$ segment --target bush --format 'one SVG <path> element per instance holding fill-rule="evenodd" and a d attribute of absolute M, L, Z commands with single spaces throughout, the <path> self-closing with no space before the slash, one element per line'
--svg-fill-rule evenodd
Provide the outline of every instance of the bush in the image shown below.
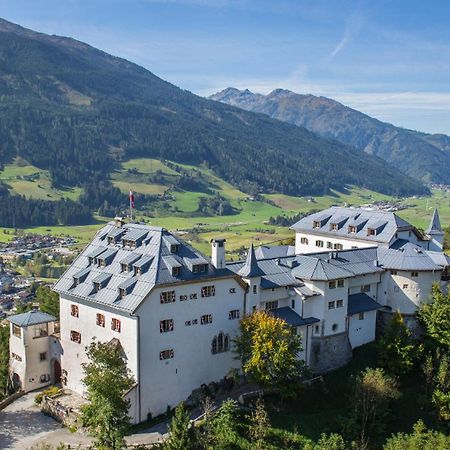
<path fill-rule="evenodd" d="M 35 404 L 40 405 L 42 402 L 44 396 L 46 396 L 52 398 L 60 394 L 62 390 L 56 386 L 50 386 L 50 387 L 41 392 L 37 394 L 36 395 L 34 400 Z"/>

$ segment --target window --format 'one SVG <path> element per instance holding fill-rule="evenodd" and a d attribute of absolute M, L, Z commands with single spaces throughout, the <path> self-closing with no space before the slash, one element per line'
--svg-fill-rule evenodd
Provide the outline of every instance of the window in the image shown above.
<path fill-rule="evenodd" d="M 202 325 L 207 324 L 211 324 L 212 322 L 212 316 L 211 314 L 201 315 L 201 322 L 200 322 Z"/>
<path fill-rule="evenodd" d="M 174 276 L 175 277 L 180 275 L 181 271 L 181 267 L 173 267 L 172 270 L 172 276 Z"/>
<path fill-rule="evenodd" d="M 171 253 L 177 253 L 179 250 L 180 245 L 178 244 L 172 244 L 171 246 L 170 244 L 170 249 Z"/>
<path fill-rule="evenodd" d="M 340 279 L 338 280 L 337 281 L 337 287 L 344 287 L 344 279 Z"/>
<path fill-rule="evenodd" d="M 376 234 L 376 230 L 372 228 L 368 228 L 367 231 L 367 235 L 370 236 L 375 236 Z"/>
<path fill-rule="evenodd" d="M 99 290 L 101 289 L 101 286 L 99 282 L 94 282 L 93 284 L 94 288 L 94 292 L 96 293 L 100 291 Z"/>
<path fill-rule="evenodd" d="M 333 246 L 332 242 L 327 241 L 327 247 L 328 249 L 332 249 L 333 247 Z"/>
<path fill-rule="evenodd" d="M 112 318 L 111 324 L 111 328 L 113 331 L 120 332 L 121 330 L 121 321 L 115 318 Z"/>
<path fill-rule="evenodd" d="M 193 323 L 189 320 L 187 321 L 185 321 L 185 326 L 191 326 L 192 324 Z"/>
<path fill-rule="evenodd" d="M 403 289 L 408 289 L 408 284 L 403 284 Z"/>
<path fill-rule="evenodd" d="M 96 316 L 96 324 L 101 327 L 105 327 L 105 316 L 103 314 L 97 313 Z"/>
<path fill-rule="evenodd" d="M 411 272 L 411 277 L 418 277 L 418 272 Z"/>
<path fill-rule="evenodd" d="M 42 374 L 40 377 L 40 382 L 42 383 L 50 381 L 50 374 Z"/>
<path fill-rule="evenodd" d="M 70 333 L 70 340 L 79 344 L 81 344 L 81 333 L 77 332 L 78 331 L 71 330 Z"/>
<path fill-rule="evenodd" d="M 277 309 L 278 307 L 278 302 L 276 299 L 275 301 L 271 301 L 265 302 L 265 310 Z"/>
<path fill-rule="evenodd" d="M 335 309 L 336 305 L 336 302 L 334 301 L 329 301 L 328 304 L 328 308 L 329 310 L 334 309 Z"/>
<path fill-rule="evenodd" d="M 21 338 L 21 329 L 18 325 L 14 324 L 12 326 L 12 331 L 14 336 Z"/>
<path fill-rule="evenodd" d="M 291 308 L 294 309 L 295 309 L 295 299 L 292 299 L 291 302 Z"/>
<path fill-rule="evenodd" d="M 174 330 L 174 324 L 173 319 L 168 319 L 160 321 L 160 333 L 170 332 Z"/>
<path fill-rule="evenodd" d="M 71 316 L 76 317 L 78 318 L 79 316 L 79 307 L 76 305 L 71 305 Z"/>
<path fill-rule="evenodd" d="M 236 289 L 234 288 L 230 288 L 229 291 L 230 294 L 234 294 L 236 291 Z"/>
<path fill-rule="evenodd" d="M 197 325 L 198 323 L 198 319 L 193 319 L 192 321 L 192 325 Z"/>
<path fill-rule="evenodd" d="M 174 350 L 172 349 L 166 349 L 168 350 L 164 350 L 159 353 L 159 359 L 162 360 L 172 359 L 174 356 Z"/>
<path fill-rule="evenodd" d="M 314 221 L 313 224 L 313 228 L 320 228 L 321 226 L 321 222 L 319 221 Z"/>
<path fill-rule="evenodd" d="M 329 287 L 329 289 L 335 289 L 336 287 L 336 281 L 332 280 L 334 281 L 329 281 L 328 285 Z"/>
<path fill-rule="evenodd" d="M 209 285 L 211 286 L 203 286 L 201 289 L 201 295 L 203 298 L 213 296 L 215 295 L 215 286 L 213 285 Z"/>
<path fill-rule="evenodd" d="M 343 300 L 337 300 L 336 303 L 336 308 L 342 308 L 343 306 Z"/>
<path fill-rule="evenodd" d="M 188 296 L 186 295 L 180 295 L 179 298 L 180 301 L 186 301 L 188 300 Z"/>
<path fill-rule="evenodd" d="M 176 297 L 175 295 L 175 291 L 166 291 L 160 293 L 160 303 L 162 304 L 175 302 Z"/>
<path fill-rule="evenodd" d="M 15 353 L 11 353 L 11 358 L 15 360 L 20 362 L 22 361 L 22 357 L 18 355 Z"/>
<path fill-rule="evenodd" d="M 241 318 L 240 317 L 240 310 L 238 309 L 233 310 L 229 311 L 229 320 L 233 320 Z"/>
<path fill-rule="evenodd" d="M 370 284 L 366 285 L 361 286 L 361 292 L 363 292 L 361 293 L 370 292 L 371 288 Z"/>
<path fill-rule="evenodd" d="M 197 293 L 191 293 L 189 298 L 192 299 L 197 299 Z"/>
<path fill-rule="evenodd" d="M 390 271 L 391 275 L 397 275 L 397 270 L 392 270 Z"/>
<path fill-rule="evenodd" d="M 322 247 L 320 248 L 324 247 L 324 242 L 321 240 L 316 240 L 315 244 L 317 248 L 318 247 Z"/>
<path fill-rule="evenodd" d="M 48 360 L 47 359 L 47 352 L 43 352 L 39 354 L 39 360 L 40 362 Z"/>
<path fill-rule="evenodd" d="M 253 294 L 256 294 L 257 292 L 257 285 L 253 285 Z"/>
<path fill-rule="evenodd" d="M 336 323 L 335 322 L 332 326 L 332 331 L 335 332 L 338 330 L 338 324 Z"/>
<path fill-rule="evenodd" d="M 207 268 L 207 265 L 205 264 L 196 264 L 198 265 L 193 265 L 192 273 L 202 273 L 206 272 Z"/>
<path fill-rule="evenodd" d="M 364 312 L 360 312 L 358 315 L 358 319 L 360 320 L 364 320 L 365 316 Z"/>
<path fill-rule="evenodd" d="M 334 249 L 337 250 L 343 250 L 343 245 L 339 243 L 335 243 L 334 245 Z"/>
<path fill-rule="evenodd" d="M 314 329 L 314 333 L 317 334 L 321 333 L 320 332 L 320 328 L 319 325 L 315 325 Z"/>
<path fill-rule="evenodd" d="M 351 224 L 348 228 L 348 232 L 350 233 L 354 233 L 353 234 L 357 232 L 357 227 L 352 225 Z"/>
<path fill-rule="evenodd" d="M 48 336 L 48 325 L 46 322 L 45 324 L 41 324 L 37 325 L 34 326 L 34 337 L 36 338 Z"/>
<path fill-rule="evenodd" d="M 211 345 L 211 353 L 214 354 L 225 352 L 229 350 L 229 336 L 224 334 L 225 333 L 221 332 L 218 335 L 213 338 Z"/>
<path fill-rule="evenodd" d="M 302 244 L 308 245 L 309 243 L 308 238 L 304 237 L 301 237 L 300 242 Z"/>
<path fill-rule="evenodd" d="M 119 298 L 122 299 L 126 296 L 127 293 L 125 288 L 119 288 Z"/>
<path fill-rule="evenodd" d="M 121 266 L 121 271 L 124 272 L 129 272 L 130 268 L 130 266 L 128 264 L 124 263 L 122 263 Z"/>

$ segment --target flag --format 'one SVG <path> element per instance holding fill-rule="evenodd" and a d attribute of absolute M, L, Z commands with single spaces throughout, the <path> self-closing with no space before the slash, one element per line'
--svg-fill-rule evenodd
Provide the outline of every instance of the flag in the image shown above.
<path fill-rule="evenodd" d="M 133 191 L 130 190 L 129 195 L 130 207 L 133 208 L 134 208 L 135 204 L 134 203 L 134 196 Z"/>

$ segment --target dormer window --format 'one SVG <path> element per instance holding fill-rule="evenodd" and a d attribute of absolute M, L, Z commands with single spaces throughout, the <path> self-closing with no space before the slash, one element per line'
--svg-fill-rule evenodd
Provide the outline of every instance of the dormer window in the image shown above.
<path fill-rule="evenodd" d="M 367 235 L 370 236 L 376 236 L 376 230 L 373 228 L 368 228 L 367 231 Z"/>
<path fill-rule="evenodd" d="M 122 263 L 121 266 L 121 271 L 123 272 L 127 272 L 128 274 L 129 270 L 129 265 L 127 264 Z"/>
<path fill-rule="evenodd" d="M 115 238 L 110 236 L 108 238 L 108 244 L 110 245 L 115 244 Z"/>
<path fill-rule="evenodd" d="M 338 224 L 334 223 L 333 222 L 330 226 L 330 230 L 335 231 L 337 231 L 339 229 Z"/>
<path fill-rule="evenodd" d="M 101 284 L 98 282 L 94 282 L 93 284 L 94 288 L 94 292 L 96 293 L 100 291 L 101 287 Z"/>
<path fill-rule="evenodd" d="M 350 225 L 348 228 L 348 232 L 353 234 L 357 232 L 357 227 L 353 225 Z"/>
<path fill-rule="evenodd" d="M 313 228 L 321 228 L 321 222 L 319 221 L 314 221 L 313 224 Z"/>
<path fill-rule="evenodd" d="M 125 288 L 119 288 L 119 298 L 122 299 L 126 296 L 127 293 Z"/>
<path fill-rule="evenodd" d="M 180 246 L 179 244 L 171 244 L 170 247 L 170 252 L 173 253 L 178 253 Z"/>
<path fill-rule="evenodd" d="M 180 275 L 181 271 L 181 267 L 173 267 L 172 270 L 172 276 L 176 277 Z"/>
<path fill-rule="evenodd" d="M 207 269 L 207 265 L 205 264 L 197 264 L 192 266 L 192 272 L 196 274 L 199 273 L 205 273 Z"/>

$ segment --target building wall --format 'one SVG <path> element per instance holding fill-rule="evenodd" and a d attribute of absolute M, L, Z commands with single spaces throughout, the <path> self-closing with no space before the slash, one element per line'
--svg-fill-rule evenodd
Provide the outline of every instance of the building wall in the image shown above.
<path fill-rule="evenodd" d="M 359 240 L 337 236 L 335 237 L 327 235 L 312 234 L 304 232 L 296 232 L 295 245 L 295 250 L 296 254 L 303 254 L 330 251 L 335 251 L 334 248 L 329 248 L 327 246 L 328 241 L 334 247 L 334 244 L 342 244 L 344 250 L 355 248 L 360 248 L 373 247 L 377 245 L 377 242 L 367 241 L 367 242 Z M 316 247 L 316 240 L 320 240 L 324 241 L 324 247 Z M 301 244 L 301 238 L 308 238 L 308 244 Z"/>
<path fill-rule="evenodd" d="M 362 313 L 362 317 L 359 313 L 348 317 L 348 330 L 350 343 L 352 348 L 360 346 L 375 340 L 376 323 L 377 311 L 370 311 Z"/>
<path fill-rule="evenodd" d="M 140 318 L 140 374 L 141 420 L 145 420 L 150 413 L 154 416 L 165 412 L 168 406 L 173 407 L 190 395 L 193 390 L 199 388 L 203 383 L 207 384 L 213 381 L 217 381 L 227 375 L 232 368 L 239 368 L 239 363 L 231 349 L 231 341 L 238 332 L 239 319 L 229 320 L 229 311 L 238 309 L 242 318 L 244 310 L 244 290 L 233 277 L 226 279 L 219 279 L 155 289 L 137 311 Z M 212 341 L 221 331 L 230 337 L 230 351 L 215 354 L 211 352 Z M 176 294 L 176 301 L 172 303 L 160 304 L 160 292 L 173 290 Z M 173 319 L 174 331 L 160 333 L 160 320 Z M 215 285 L 215 295 L 211 297 L 201 298 L 201 286 Z M 160 351 L 173 350 L 173 358 L 160 361 Z M 201 325 L 201 316 L 212 314 L 212 324 Z M 197 293 L 197 299 L 188 299 L 192 293 Z M 188 300 L 180 301 L 181 295 L 186 295 Z M 230 289 L 234 289 L 235 293 L 230 293 Z M 195 319 L 198 324 L 192 324 Z M 192 325 L 186 325 L 188 320 Z"/>
<path fill-rule="evenodd" d="M 421 302 L 426 302 L 430 300 L 432 286 L 434 282 L 439 282 L 441 273 L 440 271 L 424 271 L 418 272 L 418 277 L 411 277 L 411 271 L 396 271 L 396 274 L 392 274 L 389 270 L 383 274 L 383 280 L 381 286 L 381 290 L 384 296 L 382 304 L 389 307 L 394 311 L 398 310 L 403 314 L 414 314 Z"/>
<path fill-rule="evenodd" d="M 61 334 L 61 345 L 64 350 L 62 355 L 61 362 L 62 369 L 67 372 L 66 378 L 68 388 L 82 395 L 85 395 L 85 387 L 82 382 L 84 374 L 81 364 L 88 361 L 85 349 L 94 339 L 103 342 L 108 342 L 114 338 L 119 339 L 127 359 L 127 364 L 137 381 L 138 378 L 137 349 L 137 318 L 102 306 L 98 304 L 89 304 L 83 303 L 79 300 L 71 299 L 61 296 L 60 300 Z M 111 330 L 111 321 L 113 317 L 121 321 L 121 333 Z M 81 344 L 71 341 L 70 336 L 71 330 L 81 332 Z M 102 313 L 105 317 L 105 328 L 96 325 L 96 313 Z M 79 306 L 79 317 L 72 317 L 71 312 L 71 304 Z"/>

